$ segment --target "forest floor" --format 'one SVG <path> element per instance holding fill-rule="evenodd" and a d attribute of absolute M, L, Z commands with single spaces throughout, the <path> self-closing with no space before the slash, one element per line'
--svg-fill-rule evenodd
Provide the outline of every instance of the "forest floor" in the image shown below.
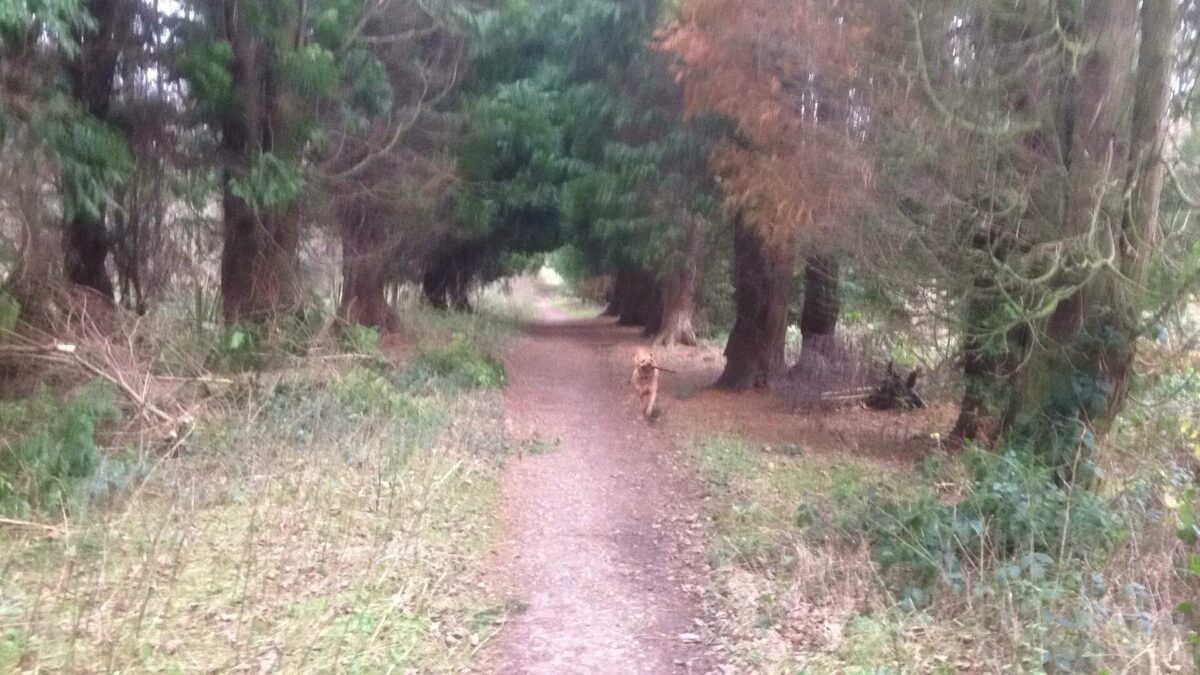
<path fill-rule="evenodd" d="M 522 293 L 538 310 L 507 354 L 504 411 L 509 450 L 500 477 L 500 526 L 486 585 L 508 599 L 495 636 L 473 668 L 493 673 L 841 673 L 874 672 L 961 673 L 1079 671 L 1103 664 L 1124 672 L 1186 671 L 1187 650 L 1168 618 L 1178 599 L 1170 591 L 1134 602 L 1117 593 L 1088 598 L 1045 581 L 1005 585 L 984 565 L 965 574 L 973 594 L 942 586 L 917 609 L 906 603 L 905 577 L 882 569 L 870 532 L 879 527 L 883 504 L 918 504 L 929 515 L 974 489 L 967 464 L 940 446 L 940 437 L 954 422 L 955 402 L 931 395 L 923 410 L 876 412 L 855 403 L 797 410 L 770 392 L 728 393 L 711 388 L 724 363 L 718 345 L 653 349 L 659 364 L 672 371 L 660 374 L 659 416 L 652 424 L 642 420 L 629 381 L 633 350 L 648 344 L 638 328 L 620 327 L 583 303 L 541 289 Z M 1140 589 L 1170 576 L 1173 542 L 1169 529 L 1142 529 L 1121 552 L 1093 566 L 1098 578 L 1129 579 Z M 1081 629 L 1066 632 L 1029 616 L 1030 605 L 1049 615 L 1075 616 Z M 1149 629 L 1134 629 L 1110 617 L 1137 611 L 1156 618 Z"/>
<path fill-rule="evenodd" d="M 915 414 L 874 414 L 854 408 L 799 414 L 766 394 L 727 394 L 706 387 L 717 377 L 722 360 L 716 347 L 656 349 L 660 362 L 677 373 L 662 373 L 659 398 L 662 415 L 654 424 L 642 420 L 628 380 L 632 351 L 644 342 L 639 329 L 621 327 L 604 318 L 581 318 L 587 313 L 547 295 L 538 300 L 538 317 L 507 358 L 506 413 L 510 442 L 520 450 L 509 458 L 502 478 L 503 541 L 493 575 L 496 585 L 507 586 L 517 608 L 492 648 L 486 668 L 499 673 L 604 673 L 619 664 L 623 672 L 666 673 L 746 672 L 760 669 L 739 652 L 756 651 L 757 627 L 739 636 L 723 586 L 733 562 L 717 553 L 724 534 L 718 526 L 729 487 L 711 484 L 702 450 L 713 439 L 737 439 L 757 455 L 800 461 L 819 483 L 831 464 L 849 464 L 852 475 L 891 475 L 908 470 L 930 444 L 930 429 L 944 428 L 952 411 L 941 407 Z M 821 460 L 801 459 L 804 453 L 821 455 Z"/>
<path fill-rule="evenodd" d="M 797 411 L 769 392 L 724 393 L 711 388 L 724 362 L 718 345 L 660 348 L 660 414 L 652 424 L 642 420 L 629 380 L 633 350 L 647 343 L 641 332 L 595 316 L 599 310 L 524 278 L 507 292 L 487 291 L 478 314 L 438 313 L 414 303 L 404 310 L 406 333 L 385 338 L 372 358 L 311 355 L 253 373 L 225 390 L 204 394 L 193 430 L 169 452 L 129 444 L 118 428 L 103 432 L 104 461 L 64 516 L 47 524 L 0 521 L 0 672 L 135 672 L 674 673 L 1043 672 L 1050 657 L 1079 672 L 1076 653 L 1124 672 L 1187 672 L 1188 653 L 1170 617 L 1183 591 L 1171 584 L 1176 539 L 1171 527 L 1137 528 L 1115 554 L 1085 570 L 1118 581 L 1100 598 L 1031 582 L 1004 585 L 985 567 L 970 572 L 971 595 L 943 589 L 921 609 L 907 608 L 867 536 L 881 503 L 919 503 L 927 512 L 958 501 L 972 483 L 963 462 L 939 449 L 937 435 L 953 422 L 954 403 L 935 399 L 920 412 L 873 412 L 856 405 Z M 1071 632 L 1028 617 L 1026 606 L 1083 618 Z M 180 353 L 201 353 L 199 339 L 178 345 Z M 1151 616 L 1146 630 L 1121 618 Z M 1129 597 L 1126 588 L 1156 588 L 1155 593 Z"/>
<path fill-rule="evenodd" d="M 503 475 L 503 518 L 506 535 L 496 575 L 512 585 L 523 609 L 512 618 L 495 649 L 495 669 L 502 673 L 598 673 L 618 666 L 630 673 L 708 672 L 696 624 L 701 621 L 697 536 L 699 516 L 697 484 L 687 476 L 670 439 L 638 417 L 625 372 L 609 360 L 632 337 L 629 331 L 596 319 L 570 319 L 544 298 L 539 305 L 540 318 L 508 358 L 506 400 L 510 436 L 522 452 L 510 460 Z"/>

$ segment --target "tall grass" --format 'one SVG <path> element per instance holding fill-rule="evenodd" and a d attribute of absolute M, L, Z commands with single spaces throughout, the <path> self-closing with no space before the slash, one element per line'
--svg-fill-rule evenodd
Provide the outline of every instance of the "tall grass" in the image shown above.
<path fill-rule="evenodd" d="M 1122 470 L 1121 480 L 1103 490 L 1091 513 L 1049 510 L 1047 499 L 1018 489 L 1021 476 L 995 469 L 977 484 L 970 470 L 956 458 L 940 457 L 913 468 L 846 457 L 804 457 L 768 451 L 736 437 L 698 440 L 694 460 L 713 497 L 707 503 L 715 579 L 710 595 L 717 636 L 739 665 L 758 672 L 1187 672 L 1192 663 L 1184 626 L 1176 624 L 1176 608 L 1190 596 L 1173 519 L 1160 508 L 1171 481 L 1150 473 L 1151 467 L 1171 466 L 1161 455 Z M 942 524 L 946 513 L 967 513 L 973 503 L 995 504 L 1003 503 L 964 534 Z M 1109 521 L 1086 520 L 1102 508 L 1116 522 L 1106 548 L 1100 539 L 1074 540 L 1063 533 Z M 1064 521 L 1076 516 L 1083 524 L 1039 521 L 1055 514 Z M 1054 546 L 1043 554 L 1042 535 L 1054 535 Z M 1025 531 L 1026 542 L 1010 538 Z"/>
<path fill-rule="evenodd" d="M 0 671 L 99 672 L 282 670 L 288 672 L 459 672 L 493 633 L 505 601 L 483 581 L 484 558 L 497 536 L 497 467 L 506 446 L 501 398 L 497 390 L 467 386 L 399 386 L 399 376 L 377 364 L 293 378 L 277 377 L 228 389 L 218 403 L 210 403 L 186 441 L 168 454 L 151 454 L 105 504 L 82 509 L 51 530 L 0 529 Z M 422 313 L 421 334 L 440 344 L 458 333 L 476 355 L 500 346 L 509 330 L 484 317 L 434 317 Z"/>

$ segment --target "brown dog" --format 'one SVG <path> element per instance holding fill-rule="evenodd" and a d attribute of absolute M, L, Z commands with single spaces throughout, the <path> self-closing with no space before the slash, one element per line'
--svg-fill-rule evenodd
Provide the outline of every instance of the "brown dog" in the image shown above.
<path fill-rule="evenodd" d="M 631 378 L 631 382 L 642 405 L 643 414 L 646 419 L 651 419 L 654 413 L 654 407 L 657 395 L 658 381 L 658 368 L 653 355 L 647 350 L 643 348 L 638 348 L 634 355 L 634 368 Z"/>

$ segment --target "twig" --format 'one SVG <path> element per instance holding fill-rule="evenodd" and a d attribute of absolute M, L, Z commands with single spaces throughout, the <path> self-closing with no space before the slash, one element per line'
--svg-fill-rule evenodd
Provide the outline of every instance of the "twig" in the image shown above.
<path fill-rule="evenodd" d="M 237 380 L 212 376 L 168 376 L 152 375 L 153 379 L 164 382 L 197 382 L 211 384 L 233 385 L 238 383 Z"/>
<path fill-rule="evenodd" d="M 59 534 L 65 533 L 65 528 L 58 526 L 28 521 L 0 517 L 0 525 L 7 526 L 35 529 L 39 529 Z"/>
<path fill-rule="evenodd" d="M 831 394 L 823 394 L 816 400 L 825 401 L 830 401 L 851 400 L 864 399 L 870 396 L 872 392 L 867 392 L 863 393 Z"/>
<path fill-rule="evenodd" d="M 58 363 L 73 364 L 94 375 L 111 383 L 143 410 L 150 413 L 163 422 L 172 424 L 176 422 L 175 418 L 148 401 L 123 381 L 91 363 L 77 354 L 75 345 L 58 343 L 53 343 L 46 345 L 0 345 L 0 356 L 20 356 Z"/>

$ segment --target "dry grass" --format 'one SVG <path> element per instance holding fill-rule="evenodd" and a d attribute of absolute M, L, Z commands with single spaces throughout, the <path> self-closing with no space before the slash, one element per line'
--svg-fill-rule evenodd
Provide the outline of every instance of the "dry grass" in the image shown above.
<path fill-rule="evenodd" d="M 707 600 L 720 650 L 728 662 L 748 671 L 770 673 L 918 672 L 937 673 L 1054 672 L 1042 660 L 1065 644 L 1079 646 L 1078 662 L 1100 663 L 1111 672 L 1147 673 L 1190 672 L 1191 655 L 1173 618 L 1174 607 L 1188 598 L 1188 586 L 1179 573 L 1181 548 L 1169 521 L 1150 518 L 1130 503 L 1120 513 L 1133 525 L 1121 546 L 1102 560 L 1073 563 L 1061 573 L 1078 572 L 1080 579 L 1104 579 L 1104 593 L 1072 591 L 1069 582 L 1043 587 L 1027 580 L 1000 585 L 992 575 L 1000 560 L 966 571 L 965 590 L 940 589 L 924 609 L 906 611 L 884 582 L 865 534 L 871 499 L 936 494 L 964 474 L 953 460 L 933 472 L 916 466 L 906 469 L 861 458 L 820 455 L 803 456 L 727 436 L 696 442 L 695 465 L 711 491 L 708 506 L 711 563 L 715 571 Z M 1062 624 L 1048 616 L 1071 617 Z"/>
<path fill-rule="evenodd" d="M 370 387 L 336 374 L 230 392 L 200 416 L 187 441 L 172 454 L 114 453 L 106 465 L 114 470 L 94 480 L 93 496 L 57 530 L 0 529 L 0 671 L 99 672 L 285 671 L 290 672 L 459 672 L 495 631 L 506 610 L 505 601 L 484 584 L 481 572 L 496 536 L 497 465 L 506 445 L 499 393 L 434 387 L 422 392 Z M 449 327 L 490 344 L 500 344 L 505 328 L 481 328 L 485 318 L 463 318 L 457 325 L 425 323 L 429 335 Z"/>

